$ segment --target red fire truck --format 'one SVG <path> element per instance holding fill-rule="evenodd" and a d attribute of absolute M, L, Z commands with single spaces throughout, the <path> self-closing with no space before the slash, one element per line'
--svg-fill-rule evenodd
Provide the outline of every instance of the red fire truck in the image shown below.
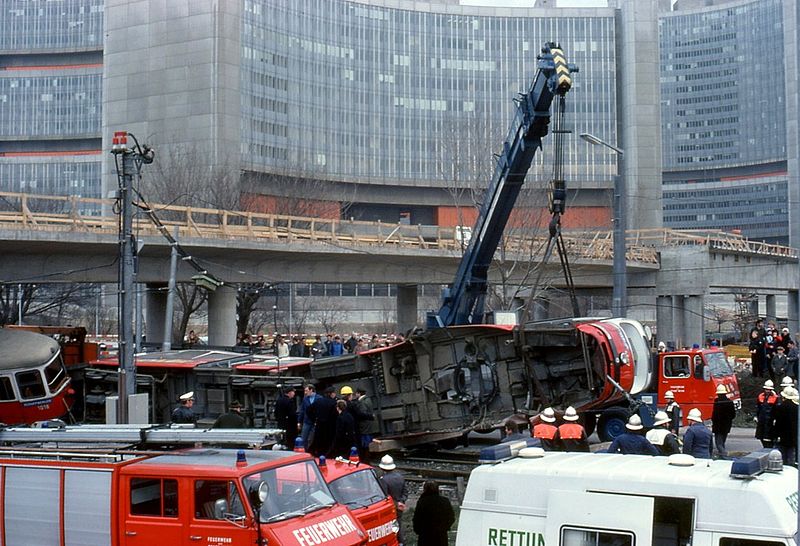
<path fill-rule="evenodd" d="M 344 459 L 326 460 L 323 456 L 319 461 L 320 470 L 336 501 L 348 507 L 366 530 L 370 546 L 399 546 L 398 538 L 399 524 L 393 501 L 382 489 L 373 467 Z"/>
<path fill-rule="evenodd" d="M 291 452 L 197 448 L 173 452 L 133 454 L 95 449 L 85 452 L 75 449 L 59 451 L 15 448 L 0 449 L 0 470 L 2 478 L 2 509 L 0 519 L 2 544 L 120 545 L 129 546 L 165 544 L 176 545 L 201 544 L 207 546 L 237 545 L 350 546 L 367 544 L 367 535 L 363 527 L 348 509 L 336 501 L 311 455 Z"/>

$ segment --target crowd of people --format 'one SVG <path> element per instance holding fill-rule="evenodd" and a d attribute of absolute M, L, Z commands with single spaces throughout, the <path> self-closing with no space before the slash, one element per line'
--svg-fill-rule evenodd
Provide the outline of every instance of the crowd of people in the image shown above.
<path fill-rule="evenodd" d="M 791 337 L 789 328 L 785 327 L 779 330 L 772 321 L 765 328 L 763 319 L 759 319 L 750 331 L 749 350 L 751 357 L 751 370 L 754 377 L 763 377 L 768 378 L 775 384 L 787 375 L 796 379 L 798 371 L 798 359 L 800 355 L 795 340 Z"/>
<path fill-rule="evenodd" d="M 394 334 L 386 335 L 353 333 L 346 339 L 341 335 L 334 333 L 329 333 L 324 337 L 319 334 L 314 336 L 296 335 L 290 338 L 278 333 L 271 339 L 263 334 L 254 335 L 248 334 L 238 334 L 236 346 L 249 348 L 250 352 L 275 355 L 281 358 L 286 357 L 293 357 L 318 358 L 348 354 L 358 353 L 403 342 L 405 337 L 401 334 Z"/>

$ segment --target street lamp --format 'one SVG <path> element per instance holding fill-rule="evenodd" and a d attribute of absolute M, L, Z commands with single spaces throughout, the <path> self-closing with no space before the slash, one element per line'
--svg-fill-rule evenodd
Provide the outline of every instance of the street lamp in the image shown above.
<path fill-rule="evenodd" d="M 593 145 L 603 146 L 615 152 L 617 159 L 617 173 L 614 179 L 614 220 L 613 243 L 613 265 L 612 316 L 616 318 L 625 316 L 627 308 L 626 235 L 625 196 L 625 185 L 622 170 L 622 164 L 624 153 L 622 149 L 588 133 L 581 133 L 580 138 Z"/>

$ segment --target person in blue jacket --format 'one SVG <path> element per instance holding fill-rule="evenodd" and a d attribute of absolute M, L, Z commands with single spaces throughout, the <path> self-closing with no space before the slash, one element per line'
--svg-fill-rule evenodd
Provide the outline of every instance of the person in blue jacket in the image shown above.
<path fill-rule="evenodd" d="M 691 455 L 697 458 L 708 459 L 712 459 L 713 441 L 712 432 L 704 425 L 701 413 L 698 408 L 692 408 L 687 415 L 687 419 L 691 422 L 685 433 L 683 441 L 683 453 Z"/>
<path fill-rule="evenodd" d="M 643 427 L 641 419 L 638 415 L 634 414 L 628 420 L 626 427 L 627 431 L 616 438 L 614 440 L 608 449 L 607 453 L 635 454 L 658 456 L 659 452 L 655 446 L 647 440 L 643 434 Z"/>

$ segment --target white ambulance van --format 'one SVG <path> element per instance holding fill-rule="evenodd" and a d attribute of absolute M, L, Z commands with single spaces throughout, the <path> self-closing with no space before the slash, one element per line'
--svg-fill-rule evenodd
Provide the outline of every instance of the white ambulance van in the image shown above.
<path fill-rule="evenodd" d="M 544 452 L 538 448 L 525 448 L 515 457 L 498 463 L 481 465 L 472 471 L 459 517 L 456 546 L 797 546 L 798 474 L 795 468 L 781 465 L 779 452 L 758 452 L 733 462 L 702 460 L 681 454 L 665 457 L 613 454 Z"/>

